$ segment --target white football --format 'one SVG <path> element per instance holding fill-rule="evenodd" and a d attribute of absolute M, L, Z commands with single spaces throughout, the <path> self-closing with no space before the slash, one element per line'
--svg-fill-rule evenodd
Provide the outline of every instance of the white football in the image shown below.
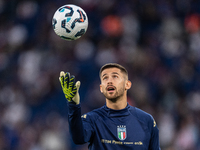
<path fill-rule="evenodd" d="M 84 10 L 81 7 L 71 4 L 67 5 L 64 5 L 57 9 L 53 17 L 52 21 L 52 25 L 55 32 L 55 33 L 63 39 L 71 41 L 79 38 L 83 35 L 84 35 L 87 30 L 88 26 L 88 20 L 87 15 Z"/>

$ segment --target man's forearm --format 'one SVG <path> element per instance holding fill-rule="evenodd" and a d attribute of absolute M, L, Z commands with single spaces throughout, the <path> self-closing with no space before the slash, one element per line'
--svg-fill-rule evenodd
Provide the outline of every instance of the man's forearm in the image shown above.
<path fill-rule="evenodd" d="M 73 104 L 69 103 L 68 104 L 68 117 L 69 125 L 70 133 L 75 144 L 82 144 L 86 143 L 84 139 L 84 130 L 82 121 L 81 116 L 81 108 L 80 104 L 78 105 Z"/>

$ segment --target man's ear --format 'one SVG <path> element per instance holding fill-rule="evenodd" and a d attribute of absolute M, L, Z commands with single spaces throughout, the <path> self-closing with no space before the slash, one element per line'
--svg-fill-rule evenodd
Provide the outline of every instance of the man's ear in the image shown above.
<path fill-rule="evenodd" d="M 127 90 L 131 88 L 132 84 L 130 80 L 127 80 L 125 84 L 125 89 Z"/>
<path fill-rule="evenodd" d="M 103 93 L 102 89 L 102 85 L 100 83 L 100 89 L 101 93 Z"/>

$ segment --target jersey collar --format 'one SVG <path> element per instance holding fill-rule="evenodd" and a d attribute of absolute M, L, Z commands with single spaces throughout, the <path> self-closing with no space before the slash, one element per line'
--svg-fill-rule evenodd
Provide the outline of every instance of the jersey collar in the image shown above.
<path fill-rule="evenodd" d="M 118 117 L 130 115 L 130 114 L 129 110 L 130 106 L 127 102 L 127 105 L 124 109 L 118 110 L 111 109 L 106 106 L 106 103 L 104 106 L 105 109 L 108 115 L 108 116 L 113 117 Z"/>

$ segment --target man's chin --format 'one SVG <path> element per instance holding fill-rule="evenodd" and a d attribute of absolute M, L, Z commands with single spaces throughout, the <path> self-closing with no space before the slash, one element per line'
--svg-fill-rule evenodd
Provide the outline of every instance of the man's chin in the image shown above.
<path fill-rule="evenodd" d="M 107 98 L 105 99 L 108 99 L 109 101 L 116 102 L 119 97 L 118 95 L 117 97 L 117 93 L 106 93 L 103 95 Z"/>
<path fill-rule="evenodd" d="M 119 97 L 113 96 L 106 96 L 106 97 L 109 101 L 116 102 L 118 98 Z"/>

